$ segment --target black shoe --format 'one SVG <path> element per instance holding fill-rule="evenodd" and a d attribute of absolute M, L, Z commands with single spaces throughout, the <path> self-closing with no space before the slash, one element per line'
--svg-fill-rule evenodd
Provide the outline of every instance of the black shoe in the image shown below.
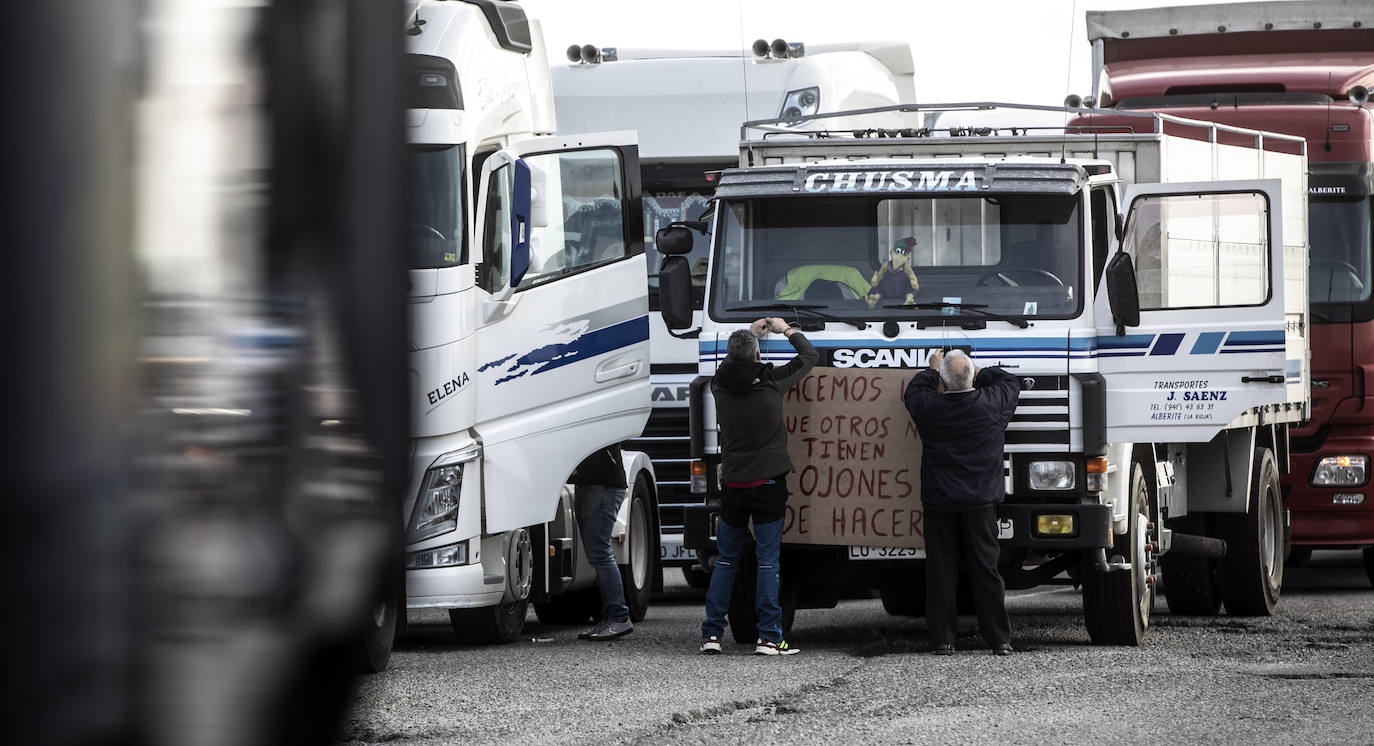
<path fill-rule="evenodd" d="M 604 627 L 592 631 L 587 639 L 590 641 L 608 641 L 617 639 L 633 632 L 633 625 L 628 619 L 624 621 L 614 621 L 606 622 Z"/>
<path fill-rule="evenodd" d="M 939 644 L 934 646 L 931 651 L 935 655 L 953 655 L 955 651 L 954 645 L 948 644 Z"/>
<path fill-rule="evenodd" d="M 993 647 L 992 654 L 999 656 L 1011 656 L 1014 652 L 1013 647 L 1008 643 L 1001 643 Z"/>

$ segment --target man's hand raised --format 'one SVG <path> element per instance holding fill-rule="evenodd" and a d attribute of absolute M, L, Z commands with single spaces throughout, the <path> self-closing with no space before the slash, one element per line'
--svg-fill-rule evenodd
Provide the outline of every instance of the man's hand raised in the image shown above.
<path fill-rule="evenodd" d="M 775 333 L 784 334 L 789 325 L 782 318 L 772 317 L 765 320 L 768 322 L 769 330 Z"/>
<path fill-rule="evenodd" d="M 761 318 L 752 323 L 749 328 L 756 338 L 761 338 L 769 331 L 769 319 L 765 318 Z"/>

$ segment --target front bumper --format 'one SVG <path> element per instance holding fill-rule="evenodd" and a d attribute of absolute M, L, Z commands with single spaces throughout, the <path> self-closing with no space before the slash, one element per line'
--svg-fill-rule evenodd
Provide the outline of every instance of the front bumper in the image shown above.
<path fill-rule="evenodd" d="M 477 564 L 406 571 L 405 579 L 407 596 L 406 605 L 408 609 L 485 607 L 499 604 L 504 596 L 504 579 L 499 576 L 485 577 L 482 565 Z"/>
<path fill-rule="evenodd" d="M 1292 470 L 1287 480 L 1290 484 L 1284 504 L 1291 516 L 1291 544 L 1298 546 L 1332 546 L 1374 544 L 1374 481 L 1358 487 L 1311 487 L 1309 482 L 1313 469 L 1322 457 L 1339 453 L 1369 453 L 1374 443 L 1364 439 L 1348 442 L 1330 438 L 1318 452 L 1291 454 Z M 1333 497 L 1338 494 L 1363 494 L 1364 502 L 1354 505 L 1333 505 Z"/>
<path fill-rule="evenodd" d="M 1112 526 L 1110 506 L 1094 504 L 1025 504 L 1005 502 L 997 506 L 1002 536 L 1011 536 L 1000 540 L 1001 546 L 1050 551 L 1110 547 L 1112 542 Z M 719 507 L 703 505 L 684 508 L 684 546 L 706 554 L 714 554 L 715 524 Z M 1070 536 L 1040 536 L 1033 531 L 1038 516 L 1047 514 L 1073 516 L 1076 531 Z"/>

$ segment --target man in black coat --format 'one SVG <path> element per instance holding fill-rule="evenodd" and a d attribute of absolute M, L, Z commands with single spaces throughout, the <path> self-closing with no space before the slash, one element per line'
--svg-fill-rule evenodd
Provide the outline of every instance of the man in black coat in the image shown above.
<path fill-rule="evenodd" d="M 933 653 L 951 655 L 957 630 L 956 593 L 961 556 L 965 557 L 981 634 L 996 655 L 1011 655 L 1010 626 L 1005 606 L 1004 585 L 997 568 L 998 555 L 996 506 L 1005 496 L 1003 457 L 1005 429 L 1017 406 L 1020 386 L 1016 378 L 1000 368 L 980 369 L 960 350 L 933 353 L 929 368 L 915 375 L 905 390 L 905 403 L 922 441 L 921 487 L 926 551 L 926 615 Z"/>

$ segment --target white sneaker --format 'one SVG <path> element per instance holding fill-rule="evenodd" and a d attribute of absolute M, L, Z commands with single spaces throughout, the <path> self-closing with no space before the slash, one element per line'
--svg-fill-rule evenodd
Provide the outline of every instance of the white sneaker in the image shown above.
<path fill-rule="evenodd" d="M 792 647 L 786 641 L 774 642 L 759 638 L 756 640 L 755 655 L 791 655 L 799 653 L 801 649 Z"/>
<path fill-rule="evenodd" d="M 722 653 L 722 648 L 719 636 L 710 636 L 704 638 L 699 649 L 700 654 L 716 655 Z"/>

